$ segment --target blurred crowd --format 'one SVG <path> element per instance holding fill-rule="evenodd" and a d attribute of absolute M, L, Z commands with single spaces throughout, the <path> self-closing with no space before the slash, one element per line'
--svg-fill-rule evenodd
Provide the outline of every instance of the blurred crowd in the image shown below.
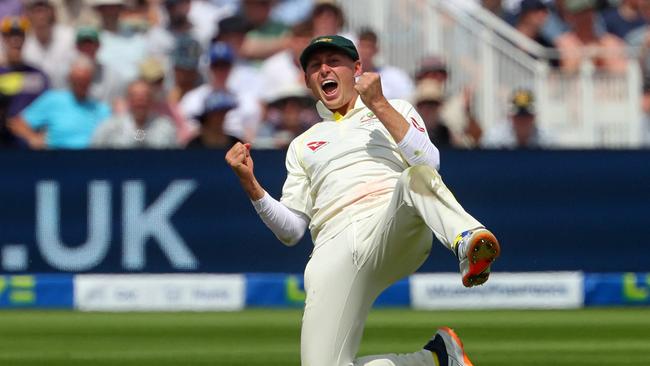
<path fill-rule="evenodd" d="M 543 148 L 553 146 L 553 138 L 536 125 L 534 96 L 530 90 L 514 90 L 508 104 L 511 110 L 508 120 L 484 132 L 470 109 L 471 94 L 448 95 L 445 88 L 449 71 L 442 55 L 430 55 L 416 63 L 422 66 L 412 75 L 396 67 L 379 62 L 381 45 L 375 29 L 367 28 L 348 30 L 343 9 L 334 0 L 1 0 L 0 5 L 0 147 L 11 148 L 52 149 L 119 148 L 226 148 L 238 141 L 251 142 L 254 148 L 282 148 L 319 120 L 311 93 L 305 86 L 297 56 L 314 36 L 340 33 L 356 42 L 364 70 L 379 72 L 386 97 L 410 100 L 422 116 L 432 140 L 440 147 Z M 575 49 L 594 45 L 611 49 L 610 56 L 595 60 L 597 66 L 615 72 L 624 69 L 626 44 L 639 48 L 645 69 L 650 70 L 650 30 L 650 0 L 621 0 L 617 2 L 590 0 L 475 0 L 449 0 L 467 5 L 483 6 L 527 36 L 548 47 L 556 48 L 560 56 L 554 66 L 570 72 L 578 67 Z M 650 115 L 650 86 L 648 82 L 648 102 L 643 105 Z"/>

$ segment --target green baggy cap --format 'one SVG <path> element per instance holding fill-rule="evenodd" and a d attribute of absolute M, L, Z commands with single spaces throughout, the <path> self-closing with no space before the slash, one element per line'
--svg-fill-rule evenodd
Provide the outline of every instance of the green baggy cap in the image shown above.
<path fill-rule="evenodd" d="M 312 39 L 309 45 L 305 48 L 300 56 L 300 63 L 303 70 L 305 70 L 310 56 L 316 51 L 327 48 L 339 50 L 348 56 L 354 61 L 359 60 L 359 55 L 357 50 L 352 41 L 344 37 L 337 35 L 329 35 L 327 36 L 320 36 Z"/>

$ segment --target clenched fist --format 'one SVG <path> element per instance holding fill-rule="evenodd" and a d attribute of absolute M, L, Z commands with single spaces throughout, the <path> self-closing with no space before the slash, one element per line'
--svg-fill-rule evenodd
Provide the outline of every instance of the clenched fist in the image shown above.
<path fill-rule="evenodd" d="M 233 170 L 240 179 L 249 179 L 253 177 L 253 161 L 250 154 L 250 144 L 247 143 L 245 144 L 238 142 L 226 153 L 225 159 L 227 163 Z"/>
<path fill-rule="evenodd" d="M 366 106 L 372 110 L 383 103 L 387 103 L 387 101 L 383 94 L 379 73 L 365 72 L 360 76 L 359 76 L 354 87 L 357 91 L 361 99 Z"/>

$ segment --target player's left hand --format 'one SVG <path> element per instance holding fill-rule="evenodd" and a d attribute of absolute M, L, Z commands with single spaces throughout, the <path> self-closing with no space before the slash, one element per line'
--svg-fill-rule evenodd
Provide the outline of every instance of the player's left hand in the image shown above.
<path fill-rule="evenodd" d="M 368 108 L 372 110 L 382 104 L 387 102 L 382 90 L 380 77 L 378 73 L 369 72 L 365 72 L 359 76 L 354 86 L 363 102 Z"/>

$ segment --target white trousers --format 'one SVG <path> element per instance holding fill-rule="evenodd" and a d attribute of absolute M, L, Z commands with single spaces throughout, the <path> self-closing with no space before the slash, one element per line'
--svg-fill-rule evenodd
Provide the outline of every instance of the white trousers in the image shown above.
<path fill-rule="evenodd" d="M 455 238 L 461 232 L 483 226 L 463 209 L 443 182 L 438 172 L 427 166 L 415 166 L 404 171 L 397 184 L 391 201 L 383 214 L 355 221 L 332 239 L 316 248 L 305 270 L 305 290 L 307 294 L 301 331 L 301 366 L 434 366 L 431 353 L 425 350 L 403 355 L 390 354 L 364 357 L 355 359 L 362 338 L 365 321 L 373 303 L 379 294 L 390 285 L 416 271 L 429 255 L 432 242 L 432 232 L 449 250 Z"/>

